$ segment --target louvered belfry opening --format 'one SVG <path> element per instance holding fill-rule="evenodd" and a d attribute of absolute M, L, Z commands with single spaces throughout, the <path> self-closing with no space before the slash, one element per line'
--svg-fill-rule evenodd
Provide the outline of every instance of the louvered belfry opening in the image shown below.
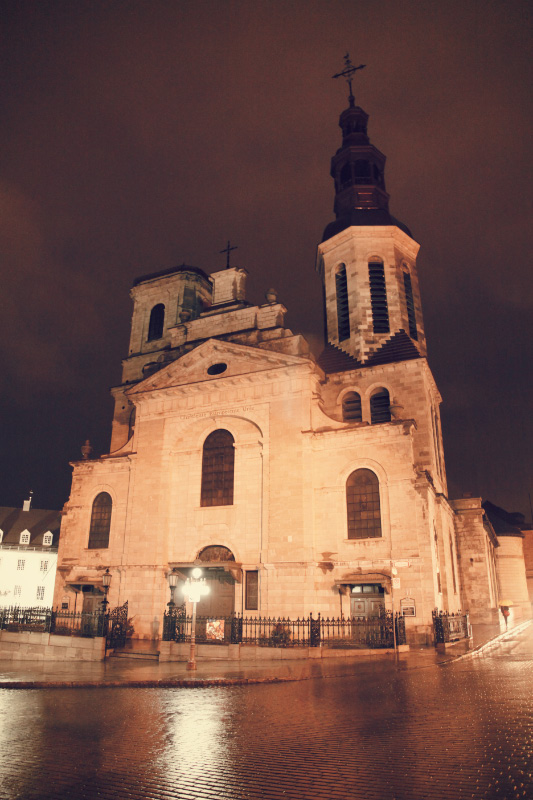
<path fill-rule="evenodd" d="M 408 319 L 409 334 L 412 339 L 418 340 L 418 333 L 417 328 L 413 294 L 411 277 L 408 272 L 404 272 L 404 286 Z"/>
<path fill-rule="evenodd" d="M 350 421 L 354 422 L 358 421 L 362 421 L 362 413 L 361 396 L 355 392 L 350 392 L 344 396 L 342 403 L 342 413 L 344 421 Z"/>
<path fill-rule="evenodd" d="M 337 309 L 338 337 L 340 342 L 350 338 L 349 308 L 346 269 L 345 264 L 340 264 L 337 269 L 335 277 L 336 285 Z"/>
<path fill-rule="evenodd" d="M 152 308 L 150 316 L 148 334 L 148 341 L 161 338 L 163 335 L 165 310 L 165 306 L 162 304 L 157 304 Z"/>
<path fill-rule="evenodd" d="M 382 536 L 380 508 L 379 483 L 377 476 L 370 469 L 358 469 L 349 476 L 346 485 L 346 492 L 348 527 L 348 539 L 378 538 Z"/>
<path fill-rule="evenodd" d="M 369 273 L 369 277 L 373 323 L 373 333 L 386 333 L 390 332 L 389 316 L 384 268 L 383 261 L 372 261 L 368 263 Z"/>
<path fill-rule="evenodd" d="M 388 390 L 384 388 L 380 388 L 370 397 L 371 424 L 377 424 L 391 421 L 390 402 L 390 396 Z"/>
<path fill-rule="evenodd" d="M 88 549 L 99 549 L 108 547 L 112 508 L 112 497 L 106 492 L 100 492 L 93 501 L 89 534 Z"/>
<path fill-rule="evenodd" d="M 201 506 L 213 506 L 232 505 L 234 492 L 234 440 L 232 434 L 225 430 L 216 430 L 207 437 L 204 443 L 202 465 Z"/>

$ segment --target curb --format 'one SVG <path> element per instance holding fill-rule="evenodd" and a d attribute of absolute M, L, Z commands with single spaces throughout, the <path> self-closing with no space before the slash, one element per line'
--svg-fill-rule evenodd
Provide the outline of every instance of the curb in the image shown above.
<path fill-rule="evenodd" d="M 307 676 L 303 678 L 288 677 L 238 678 L 176 679 L 117 681 L 106 680 L 102 681 L 8 681 L 0 682 L 0 689 L 66 689 L 111 688 L 198 688 L 220 686 L 291 682 L 308 679 Z"/>

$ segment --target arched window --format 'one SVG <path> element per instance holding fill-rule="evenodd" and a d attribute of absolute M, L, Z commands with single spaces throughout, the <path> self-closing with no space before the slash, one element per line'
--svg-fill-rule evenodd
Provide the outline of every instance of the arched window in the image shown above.
<path fill-rule="evenodd" d="M 234 440 L 231 434 L 225 430 L 216 430 L 207 437 L 204 443 L 202 465 L 201 506 L 212 506 L 233 505 L 234 476 Z"/>
<path fill-rule="evenodd" d="M 372 313 L 373 319 L 373 329 L 374 333 L 386 333 L 390 332 L 389 318 L 387 298 L 384 268 L 383 262 L 379 260 L 375 260 L 368 263 Z"/>
<path fill-rule="evenodd" d="M 88 547 L 90 549 L 96 549 L 107 548 L 109 544 L 109 537 L 112 507 L 112 500 L 110 495 L 106 492 L 101 492 L 94 500 L 92 508 Z"/>
<path fill-rule="evenodd" d="M 349 476 L 346 486 L 346 494 L 348 525 L 348 539 L 378 538 L 382 536 L 379 491 L 379 482 L 377 476 L 370 469 L 358 469 Z"/>
<path fill-rule="evenodd" d="M 350 332 L 349 308 L 346 269 L 345 264 L 341 263 L 337 268 L 335 276 L 336 286 L 337 312 L 338 336 L 340 342 L 350 338 Z"/>
<path fill-rule="evenodd" d="M 201 550 L 197 557 L 198 560 L 204 562 L 224 562 L 235 561 L 234 553 L 226 547 L 221 545 L 210 545 Z"/>
<path fill-rule="evenodd" d="M 384 387 L 375 391 L 370 398 L 371 424 L 376 424 L 391 421 L 390 402 L 389 392 Z"/>
<path fill-rule="evenodd" d="M 404 286 L 408 319 L 409 334 L 411 338 L 417 340 L 418 338 L 414 300 L 410 273 L 404 270 Z"/>
<path fill-rule="evenodd" d="M 370 165 L 368 161 L 362 160 L 356 160 L 354 165 L 355 183 L 358 184 L 366 184 L 370 183 L 371 179 L 371 174 Z"/>
<path fill-rule="evenodd" d="M 162 304 L 157 304 L 151 310 L 147 340 L 149 341 L 161 338 L 163 334 L 165 310 L 165 306 Z"/>
<path fill-rule="evenodd" d="M 341 188 L 350 185 L 352 181 L 351 169 L 351 165 L 348 161 L 342 168 L 340 172 L 340 180 Z"/>
<path fill-rule="evenodd" d="M 355 392 L 350 392 L 345 395 L 342 402 L 342 413 L 344 421 L 362 421 L 362 415 L 361 398 L 359 394 Z"/>

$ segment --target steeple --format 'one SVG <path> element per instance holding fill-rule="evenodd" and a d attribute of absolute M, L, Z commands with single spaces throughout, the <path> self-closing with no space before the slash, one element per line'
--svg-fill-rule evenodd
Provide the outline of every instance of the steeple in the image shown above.
<path fill-rule="evenodd" d="M 342 144 L 331 159 L 331 174 L 335 184 L 334 221 L 327 224 L 318 252 L 317 269 L 324 283 L 327 341 L 362 364 L 392 359 L 426 356 L 426 348 L 416 265 L 419 246 L 406 226 L 390 215 L 384 174 L 386 158 L 370 141 L 367 130 L 368 115 L 354 100 L 351 83 L 355 71 L 364 67 L 352 67 L 347 54 L 345 69 L 335 77 L 345 77 L 350 85 L 349 105 L 340 115 L 339 123 L 342 133 Z M 397 344 L 403 345 L 400 354 Z"/>
<path fill-rule="evenodd" d="M 389 195 L 386 190 L 384 176 L 386 156 L 370 142 L 367 130 L 369 116 L 361 107 L 356 105 L 351 84 L 355 71 L 366 66 L 352 67 L 348 53 L 345 57 L 346 66 L 343 71 L 333 76 L 347 78 L 350 87 L 349 106 L 340 115 L 339 123 L 342 133 L 342 144 L 331 160 L 330 174 L 334 180 L 335 190 L 334 211 L 336 220 L 328 225 L 324 233 L 323 241 L 353 225 L 395 225 L 409 235 L 409 229 L 389 214 Z"/>

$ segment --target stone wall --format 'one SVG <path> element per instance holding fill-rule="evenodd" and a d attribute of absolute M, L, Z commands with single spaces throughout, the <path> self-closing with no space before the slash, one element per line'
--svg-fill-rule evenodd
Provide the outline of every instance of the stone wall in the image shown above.
<path fill-rule="evenodd" d="M 29 632 L 10 632 L 5 630 L 0 632 L 0 660 L 9 661 L 103 661 L 105 652 L 105 638 L 87 638 L 63 636 L 45 633 Z"/>
<path fill-rule="evenodd" d="M 450 502 L 456 512 L 456 530 L 458 553 L 458 564 L 463 596 L 465 603 L 463 610 L 469 612 L 471 622 L 492 622 L 498 620 L 498 591 L 493 568 L 494 550 L 498 542 L 492 542 L 484 524 L 484 512 L 481 506 L 481 498 L 462 498 Z"/>

